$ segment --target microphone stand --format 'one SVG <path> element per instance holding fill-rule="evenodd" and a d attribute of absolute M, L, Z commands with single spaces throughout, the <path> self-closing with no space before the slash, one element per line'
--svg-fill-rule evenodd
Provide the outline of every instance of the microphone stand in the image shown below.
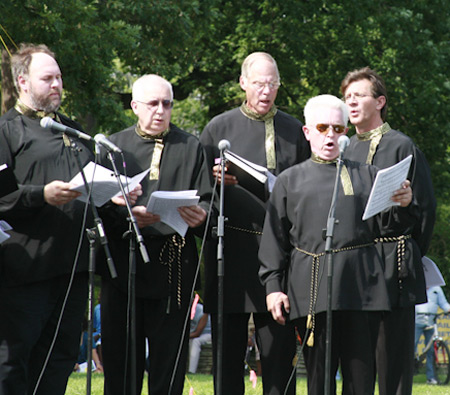
<path fill-rule="evenodd" d="M 146 247 L 135 218 L 131 211 L 131 207 L 127 198 L 126 193 L 117 168 L 112 150 L 108 148 L 108 153 L 107 155 L 112 165 L 115 176 L 125 201 L 129 217 L 130 225 L 130 229 L 124 234 L 124 238 L 129 237 L 129 284 L 130 306 L 130 334 L 129 338 L 130 342 L 130 390 L 132 394 L 136 394 L 136 335 L 136 311 L 135 288 L 136 266 L 135 246 L 137 242 L 144 263 L 150 263 L 150 261 Z M 124 374 L 126 374 L 127 369 L 125 368 Z"/>
<path fill-rule="evenodd" d="M 224 151 L 223 148 L 220 152 L 220 163 L 221 173 L 220 194 L 219 211 L 217 233 L 218 242 L 217 251 L 217 266 L 218 288 L 218 308 L 217 319 L 218 331 L 217 342 L 216 365 L 216 395 L 222 395 L 222 391 L 223 385 L 222 381 L 223 373 L 222 361 L 223 357 L 223 344 L 224 298 L 224 257 L 223 253 L 224 229 L 224 225 L 225 219 L 223 214 L 224 202 L 224 187 L 225 165 Z"/>
<path fill-rule="evenodd" d="M 95 245 L 98 240 L 103 245 L 111 277 L 116 278 L 117 274 L 109 248 L 107 239 L 104 230 L 103 224 L 97 210 L 92 197 L 79 155 L 80 148 L 79 148 L 74 140 L 70 139 L 71 143 L 70 147 L 74 154 L 86 189 L 87 195 L 89 198 L 89 203 L 96 225 L 96 227 L 86 230 L 90 246 L 88 271 L 89 275 L 88 308 L 88 318 L 87 359 L 87 378 L 86 391 L 87 395 L 91 394 L 92 360 L 92 353 L 93 315 L 94 293 L 95 255 Z"/>
<path fill-rule="evenodd" d="M 332 339 L 332 291 L 333 269 L 333 244 L 334 226 L 340 222 L 335 219 L 335 211 L 338 198 L 339 185 L 342 168 L 342 152 L 341 152 L 337 161 L 337 168 L 335 182 L 329 214 L 328 213 L 327 226 L 325 236 L 325 254 L 327 265 L 327 295 L 326 330 L 326 343 L 325 366 L 325 374 L 324 391 L 325 395 L 329 395 L 331 392 L 331 361 Z"/>

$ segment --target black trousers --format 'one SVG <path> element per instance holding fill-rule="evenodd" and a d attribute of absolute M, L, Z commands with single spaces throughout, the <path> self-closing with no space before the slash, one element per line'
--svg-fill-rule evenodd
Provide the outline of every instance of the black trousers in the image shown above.
<path fill-rule="evenodd" d="M 42 374 L 36 394 L 49 395 L 64 395 L 68 379 L 76 362 L 79 350 L 83 316 L 86 308 L 87 294 L 87 274 L 76 274 L 64 312 L 56 340 L 47 365 L 43 371 L 44 362 L 47 357 L 51 343 L 54 337 L 63 302 L 69 283 L 69 276 L 61 276 L 50 280 L 13 287 L 0 287 L 0 395 L 21 395 L 33 393 L 39 378 Z"/>
<path fill-rule="evenodd" d="M 376 354 L 376 363 L 378 375 L 379 395 L 410 395 L 412 392 L 414 369 L 414 348 L 415 326 L 415 307 L 411 306 L 404 308 L 395 308 L 390 312 L 384 312 L 380 325 Z"/>
<path fill-rule="evenodd" d="M 255 326 L 257 343 L 260 354 L 262 370 L 263 391 L 264 395 L 283 395 L 293 369 L 292 363 L 296 350 L 296 341 L 295 328 L 289 325 L 285 326 L 280 325 L 274 321 L 269 313 L 252 313 Z M 245 388 L 244 382 L 245 366 L 244 362 L 248 341 L 248 323 L 251 313 L 238 313 L 232 314 L 226 313 L 224 317 L 223 350 L 222 391 L 224 395 L 232 394 L 237 395 L 244 394 Z M 214 363 L 214 377 L 216 386 L 217 339 L 218 331 L 217 314 L 212 314 L 212 332 Z M 296 379 L 295 374 L 286 394 L 295 395 Z"/>
<path fill-rule="evenodd" d="M 149 344 L 149 364 L 148 393 L 154 395 L 181 395 L 183 390 L 187 359 L 190 321 L 188 320 L 185 336 L 181 339 L 187 312 L 189 308 L 189 298 L 185 298 L 180 310 L 173 302 L 170 314 L 167 314 L 167 298 L 155 300 L 136 298 L 136 333 L 130 335 L 136 338 L 136 384 L 137 394 L 141 393 L 146 361 L 146 339 Z M 102 284 L 101 303 L 102 350 L 104 373 L 104 395 L 132 395 L 130 388 L 130 367 L 129 338 L 127 342 L 127 295 L 114 286 L 109 280 L 104 280 Z M 177 364 L 177 356 L 181 346 L 180 357 Z M 170 390 L 173 373 L 175 377 Z"/>
<path fill-rule="evenodd" d="M 373 374 L 375 367 L 375 354 L 377 331 L 381 317 L 381 312 L 351 311 L 333 311 L 332 315 L 331 362 L 331 371 L 330 376 L 331 394 L 336 394 L 336 385 L 335 378 L 339 363 L 341 367 L 343 383 L 342 395 L 372 395 L 375 378 Z M 325 377 L 326 333 L 326 312 L 316 314 L 313 347 L 306 345 L 303 350 L 307 374 L 309 395 L 324 395 Z M 302 339 L 305 343 L 306 318 L 302 318 L 294 321 Z"/>

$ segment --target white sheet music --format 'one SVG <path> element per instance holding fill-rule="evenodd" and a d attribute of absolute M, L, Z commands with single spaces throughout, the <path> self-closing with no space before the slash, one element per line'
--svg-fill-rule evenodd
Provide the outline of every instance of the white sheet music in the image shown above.
<path fill-rule="evenodd" d="M 162 222 L 173 228 L 176 231 L 184 238 L 188 228 L 188 224 L 181 217 L 177 209 L 178 207 L 198 205 L 199 200 L 199 196 L 197 196 L 197 190 L 186 190 L 184 191 L 154 191 L 150 197 L 147 207 L 147 211 L 160 216 Z"/>
<path fill-rule="evenodd" d="M 12 228 L 6 221 L 2 220 L 0 220 L 0 244 L 10 238 L 10 235 L 7 233 L 6 232 L 10 230 L 12 230 Z"/>
<path fill-rule="evenodd" d="M 412 155 L 410 155 L 400 162 L 388 168 L 381 170 L 378 172 L 369 197 L 362 219 L 366 220 L 371 217 L 392 206 L 400 204 L 392 201 L 391 198 L 393 194 L 396 190 L 400 189 L 402 182 L 406 180 L 412 159 Z"/>
<path fill-rule="evenodd" d="M 92 189 L 92 196 L 95 206 L 100 207 L 110 200 L 112 198 L 120 195 L 121 193 L 118 182 L 113 171 L 93 162 L 89 162 L 84 168 L 83 170 L 90 189 Z M 131 178 L 121 175 L 120 177 L 126 192 L 128 184 L 128 188 L 131 192 L 136 187 L 149 171 L 151 169 L 147 169 Z M 82 193 L 82 195 L 76 199 L 86 202 L 88 197 L 81 173 L 80 171 L 70 182 L 76 185 L 71 190 L 77 191 Z"/>

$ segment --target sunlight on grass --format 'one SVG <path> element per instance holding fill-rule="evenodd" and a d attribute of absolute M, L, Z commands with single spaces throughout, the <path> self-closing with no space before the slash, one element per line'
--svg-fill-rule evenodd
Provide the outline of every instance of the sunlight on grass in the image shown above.
<path fill-rule="evenodd" d="M 193 375 L 189 374 L 186 378 L 183 395 L 188 395 L 191 385 L 194 390 L 194 395 L 213 395 L 213 381 L 212 376 L 199 374 Z M 416 376 L 414 380 L 413 395 L 450 395 L 450 386 L 432 386 L 425 384 L 425 377 Z M 87 393 L 86 382 L 86 374 L 78 373 L 74 373 L 70 377 L 66 393 L 66 395 L 83 395 Z M 103 375 L 99 374 L 92 374 L 91 395 L 103 395 Z M 262 395 L 262 382 L 259 376 L 256 388 L 253 388 L 248 376 L 245 379 L 246 390 L 245 395 Z M 306 394 L 306 379 L 302 378 L 297 380 L 297 394 Z M 148 395 L 147 384 L 147 378 L 145 378 L 142 395 Z M 341 383 L 339 380 L 338 384 L 337 393 L 341 393 Z M 378 390 L 376 390 L 374 395 L 378 395 Z"/>

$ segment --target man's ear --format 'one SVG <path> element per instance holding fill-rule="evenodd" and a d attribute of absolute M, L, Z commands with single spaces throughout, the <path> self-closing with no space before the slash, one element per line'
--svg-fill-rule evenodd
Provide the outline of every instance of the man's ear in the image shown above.
<path fill-rule="evenodd" d="M 309 136 L 310 132 L 309 127 L 307 125 L 303 125 L 302 129 L 304 134 L 307 141 L 310 141 L 310 134 Z"/>
<path fill-rule="evenodd" d="M 239 79 L 239 82 L 242 90 L 246 91 L 247 90 L 248 82 L 247 78 L 246 78 L 241 75 Z"/>
<path fill-rule="evenodd" d="M 27 92 L 28 92 L 28 82 L 26 78 L 25 78 L 21 75 L 19 75 L 17 79 L 18 85 L 20 89 L 20 91 Z"/>
<path fill-rule="evenodd" d="M 130 102 L 130 106 L 135 114 L 135 115 L 139 115 L 137 113 L 137 105 L 136 101 L 133 100 Z"/>
<path fill-rule="evenodd" d="M 377 102 L 377 104 L 376 108 L 381 111 L 381 109 L 385 106 L 386 102 L 386 97 L 384 96 L 380 96 L 376 98 Z"/>

